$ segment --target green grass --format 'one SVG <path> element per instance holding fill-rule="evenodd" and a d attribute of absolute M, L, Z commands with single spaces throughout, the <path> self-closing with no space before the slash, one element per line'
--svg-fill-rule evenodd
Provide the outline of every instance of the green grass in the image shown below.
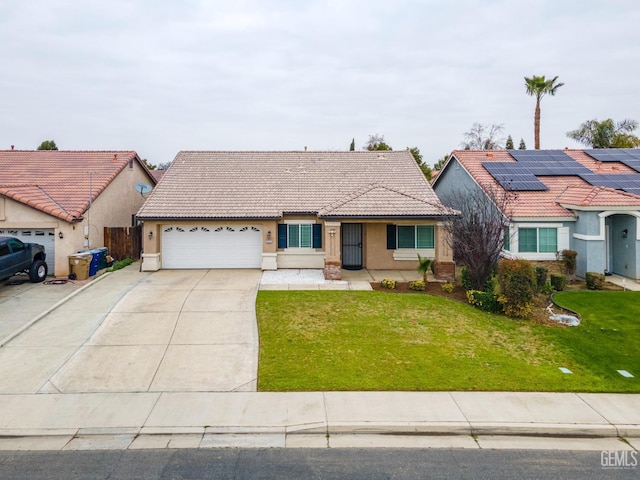
<path fill-rule="evenodd" d="M 593 305 L 586 308 L 583 324 L 574 328 L 546 326 L 482 312 L 467 305 L 438 296 L 346 291 L 260 291 L 257 306 L 260 338 L 259 391 L 381 390 L 421 391 L 434 390 L 577 391 L 603 391 L 640 392 L 639 296 L 593 298 Z M 585 300 L 573 296 L 607 294 L 619 292 L 566 292 L 558 295 L 558 302 L 579 311 Z M 616 369 L 626 369 L 637 377 L 628 380 L 617 373 Z M 574 375 L 560 373 L 561 366 L 573 369 Z M 629 302 L 630 308 L 618 308 L 619 302 Z M 609 308 L 598 307 L 603 303 L 610 303 Z M 615 308 L 617 318 L 608 313 Z"/>

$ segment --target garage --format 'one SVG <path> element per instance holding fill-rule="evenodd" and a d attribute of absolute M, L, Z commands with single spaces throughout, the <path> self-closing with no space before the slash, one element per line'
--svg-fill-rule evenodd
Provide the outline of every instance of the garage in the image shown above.
<path fill-rule="evenodd" d="M 19 239 L 25 243 L 36 243 L 45 246 L 46 260 L 49 274 L 52 275 L 55 270 L 55 236 L 54 229 L 34 229 L 24 228 L 20 229 L 12 228 L 7 229 L 0 229 L 0 235 L 14 237 Z"/>
<path fill-rule="evenodd" d="M 218 225 L 211 226 L 189 226 L 167 225 L 163 226 L 161 242 L 162 268 L 169 269 L 237 268 L 261 268 L 262 258 L 262 235 L 261 228 L 257 226 L 227 225 Z"/>

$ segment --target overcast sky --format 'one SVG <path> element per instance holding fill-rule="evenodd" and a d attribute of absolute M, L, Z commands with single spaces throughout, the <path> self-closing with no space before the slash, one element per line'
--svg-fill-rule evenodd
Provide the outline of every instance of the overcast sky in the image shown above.
<path fill-rule="evenodd" d="M 541 148 L 580 147 L 565 134 L 587 119 L 640 119 L 640 0 L 449 0 L 224 0 L 0 0 L 0 148 L 35 149 L 43 139 L 54 139 L 60 149 L 132 149 L 155 164 L 171 161 L 179 150 L 337 150 L 347 150 L 353 136 L 360 150 L 371 134 L 381 134 L 394 149 L 418 146 L 430 165 L 459 145 L 474 122 L 503 124 L 517 145 L 521 137 L 533 149 L 534 98 L 525 95 L 524 76 L 545 75 L 566 83 L 555 96 L 542 99 Z"/>

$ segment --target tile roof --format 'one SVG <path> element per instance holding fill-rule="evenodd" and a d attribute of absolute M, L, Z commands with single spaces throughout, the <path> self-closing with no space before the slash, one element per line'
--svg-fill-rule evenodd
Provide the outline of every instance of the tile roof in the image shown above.
<path fill-rule="evenodd" d="M 565 218 L 574 217 L 574 214 L 562 205 L 578 206 L 583 204 L 560 201 L 560 199 L 577 199 L 584 193 L 581 202 L 589 200 L 588 206 L 616 206 L 636 205 L 636 201 L 640 200 L 640 196 L 604 187 L 594 187 L 584 180 L 577 176 L 536 176 L 549 189 L 542 191 L 519 191 L 515 192 L 516 199 L 512 206 L 512 216 L 516 218 L 529 217 L 542 217 Z M 500 185 L 481 164 L 488 162 L 517 162 L 506 150 L 487 151 L 483 150 L 456 150 L 451 153 L 485 190 L 502 189 Z M 617 174 L 639 173 L 620 162 L 598 162 L 581 150 L 563 149 L 562 151 L 581 164 L 596 173 Z"/>
<path fill-rule="evenodd" d="M 573 185 L 568 187 L 557 197 L 556 202 L 565 206 L 579 206 L 583 207 L 590 206 L 602 207 L 625 206 L 636 206 L 640 207 L 640 196 L 621 191 L 603 187 L 581 186 Z"/>
<path fill-rule="evenodd" d="M 79 222 L 90 204 L 89 195 L 91 189 L 91 201 L 95 200 L 116 176 L 134 159 L 140 162 L 135 151 L 42 151 L 4 150 L 0 152 L 0 194 L 67 222 Z"/>
<path fill-rule="evenodd" d="M 409 151 L 359 152 L 313 152 L 309 151 L 259 152 L 237 152 L 184 151 L 178 153 L 162 180 L 150 195 L 137 215 L 143 219 L 232 218 L 278 218 L 287 213 L 324 214 L 328 217 L 425 216 L 435 217 L 443 214 L 443 208 Z"/>

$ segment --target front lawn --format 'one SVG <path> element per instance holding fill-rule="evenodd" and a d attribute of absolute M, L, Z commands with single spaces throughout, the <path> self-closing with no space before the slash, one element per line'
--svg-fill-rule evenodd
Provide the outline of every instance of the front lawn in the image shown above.
<path fill-rule="evenodd" d="M 257 311 L 260 335 L 259 391 L 395 390 L 607 391 L 640 392 L 640 295 L 633 292 L 567 292 L 557 296 L 558 303 L 583 313 L 583 325 L 573 328 L 540 325 L 534 322 L 481 312 L 465 304 L 437 296 L 355 291 L 260 291 L 257 300 Z M 625 378 L 616 373 L 619 368 L 634 373 L 635 378 Z M 558 367 L 568 367 L 574 374 L 563 374 Z M 615 297 L 589 297 L 589 295 L 619 295 Z M 623 302 L 629 308 L 619 308 Z"/>

